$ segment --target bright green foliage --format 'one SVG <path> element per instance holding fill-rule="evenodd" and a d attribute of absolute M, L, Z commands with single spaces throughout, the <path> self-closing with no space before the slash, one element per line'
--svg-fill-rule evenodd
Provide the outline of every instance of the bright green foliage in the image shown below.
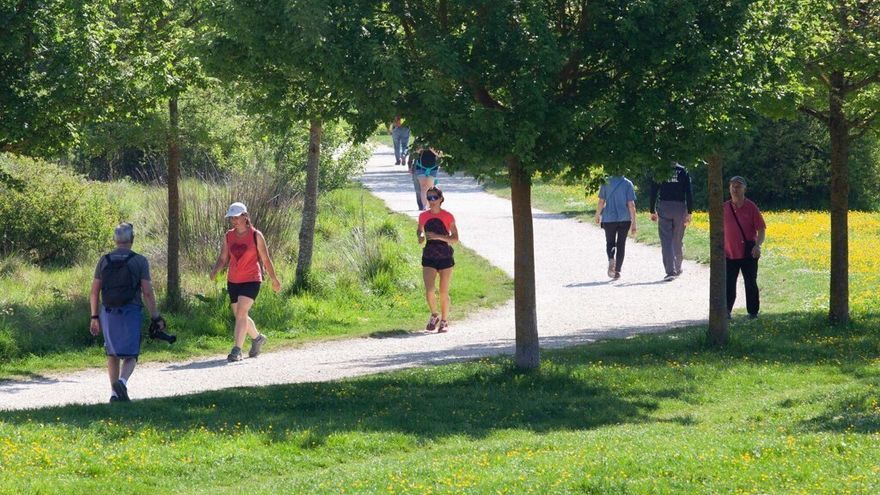
<path fill-rule="evenodd" d="M 17 254 L 36 262 L 74 263 L 84 255 L 94 253 L 98 247 L 104 245 L 120 216 L 118 211 L 109 202 L 102 189 L 55 165 L 46 162 L 2 154 L 0 158 L 0 164 L 23 187 L 19 190 L 0 186 L 0 218 L 4 219 L 0 227 L 0 238 L 2 242 L 1 255 Z"/>
<path fill-rule="evenodd" d="M 755 3 L 750 36 L 754 58 L 768 66 L 768 83 L 764 88 L 766 95 L 759 102 L 763 111 L 776 116 L 789 116 L 796 111 L 808 112 L 826 122 L 829 106 L 830 74 L 840 71 L 845 77 L 844 112 L 854 129 L 861 130 L 875 126 L 880 105 L 880 3 L 869 0 L 760 0 Z"/>
<path fill-rule="evenodd" d="M 52 153 L 78 138 L 83 123 L 89 120 L 99 120 L 115 110 L 115 99 L 128 76 L 124 65 L 116 56 L 122 45 L 120 29 L 108 21 L 112 15 L 110 2 L 79 0 L 55 0 L 36 2 L 4 0 L 0 2 L 0 150 L 22 153 Z"/>
<path fill-rule="evenodd" d="M 646 143 L 658 141 L 651 135 L 677 131 L 681 120 L 693 109 L 669 104 L 696 84 L 707 84 L 705 77 L 723 57 L 725 43 L 735 37 L 745 2 L 716 3 L 656 0 L 644 2 L 424 2 L 393 3 L 386 24 L 393 27 L 399 40 L 394 49 L 401 61 L 405 82 L 395 103 L 404 109 L 416 133 L 453 156 L 446 162 L 476 173 L 494 173 L 508 154 L 518 157 L 527 170 L 558 170 L 569 164 L 577 171 L 599 164 L 668 163 L 671 154 L 661 149 L 646 149 Z"/>
<path fill-rule="evenodd" d="M 377 119 L 371 109 L 377 104 L 368 98 L 360 99 L 358 109 L 354 105 L 354 94 L 375 91 L 385 85 L 377 74 L 382 68 L 374 54 L 383 52 L 362 28 L 357 3 L 325 0 L 271 1 L 221 1 L 208 11 L 208 19 L 214 30 L 209 51 L 205 53 L 205 59 L 211 72 L 221 79 L 238 81 L 238 88 L 250 108 L 282 135 L 295 121 L 305 122 L 315 119 L 326 122 L 342 118 L 352 125 L 352 131 L 361 141 L 373 130 Z"/>

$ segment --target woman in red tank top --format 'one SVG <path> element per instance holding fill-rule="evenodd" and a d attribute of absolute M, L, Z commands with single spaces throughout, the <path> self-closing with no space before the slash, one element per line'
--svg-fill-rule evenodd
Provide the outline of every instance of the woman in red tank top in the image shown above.
<path fill-rule="evenodd" d="M 261 352 L 261 348 L 268 338 L 258 332 L 253 321 L 249 316 L 249 311 L 256 299 L 263 279 L 261 263 L 272 281 L 272 288 L 276 293 L 280 291 L 281 285 L 274 269 L 263 234 L 251 224 L 246 207 L 243 203 L 237 202 L 230 205 L 226 214 L 233 228 L 226 232 L 223 240 L 220 254 L 210 276 L 213 281 L 218 272 L 228 264 L 227 277 L 227 287 L 233 312 L 235 316 L 234 345 L 227 359 L 231 362 L 242 360 L 241 349 L 248 334 L 251 338 L 251 346 L 248 357 L 256 357 Z"/>

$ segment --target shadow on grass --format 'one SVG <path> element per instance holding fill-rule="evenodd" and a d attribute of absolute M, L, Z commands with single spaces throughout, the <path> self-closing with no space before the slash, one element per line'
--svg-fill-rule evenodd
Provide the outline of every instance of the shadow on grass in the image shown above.
<path fill-rule="evenodd" d="M 252 431 L 263 432 L 272 441 L 285 441 L 303 431 L 309 432 L 308 445 L 322 445 L 329 434 L 352 431 L 408 434 L 427 440 L 455 435 L 482 438 L 497 430 L 522 429 L 537 432 L 591 429 L 614 424 L 671 422 L 688 428 L 698 421 L 687 415 L 661 418 L 654 414 L 665 400 L 699 401 L 705 387 L 712 387 L 715 371 L 741 367 L 746 374 L 752 365 L 770 363 L 834 367 L 856 379 L 852 394 L 841 396 L 828 411 L 812 419 L 805 427 L 811 430 L 873 432 L 879 431 L 877 396 L 880 372 L 871 366 L 880 348 L 880 334 L 876 331 L 879 315 L 868 315 L 845 327 L 829 327 L 821 314 L 766 315 L 757 321 L 736 319 L 731 325 L 731 344 L 724 350 L 707 350 L 701 326 L 658 335 L 642 335 L 632 338 L 545 352 L 541 370 L 524 374 L 512 369 L 508 358 L 495 358 L 336 382 L 228 389 L 181 397 L 138 401 L 128 404 L 77 406 L 0 413 L 0 421 L 13 425 L 29 421 L 87 429 L 97 420 L 109 418 L 134 430 L 145 428 L 178 433 L 204 429 L 216 433 L 229 432 L 231 425 L 245 425 Z"/>
<path fill-rule="evenodd" d="M 657 335 L 634 335 L 626 339 L 603 341 L 601 346 L 587 346 L 557 351 L 554 361 L 558 363 L 568 363 L 578 360 L 600 359 L 605 362 L 630 366 L 655 365 L 672 361 L 681 363 L 726 365 L 736 361 L 828 365 L 837 367 L 848 374 L 858 376 L 870 362 L 880 354 L 880 314 L 860 315 L 847 325 L 829 326 L 825 315 L 817 312 L 794 312 L 781 314 L 763 315 L 755 321 L 736 314 L 730 324 L 728 345 L 721 349 L 707 347 L 705 334 L 708 328 L 704 325 L 692 326 Z"/>
<path fill-rule="evenodd" d="M 229 431 L 230 425 L 240 424 L 269 435 L 272 441 L 287 441 L 289 435 L 304 431 L 312 432 L 310 444 L 320 445 L 327 436 L 339 431 L 388 432 L 411 434 L 424 439 L 461 435 L 479 438 L 499 429 L 525 429 L 538 432 L 590 429 L 604 425 L 648 421 L 662 399 L 679 396 L 684 391 L 671 387 L 649 393 L 621 394 L 605 384 L 589 382 L 579 378 L 570 367 L 547 366 L 533 373 L 519 373 L 500 360 L 484 360 L 477 366 L 466 364 L 430 368 L 402 373 L 378 375 L 350 381 L 230 389 L 180 397 L 91 406 L 71 406 L 38 410 L 0 413 L 0 421 L 15 425 L 27 421 L 89 429 L 98 419 L 109 418 L 132 429 L 151 428 L 161 431 L 185 432 L 203 428 L 215 432 Z M 680 423 L 691 424 L 691 420 L 685 417 Z"/>

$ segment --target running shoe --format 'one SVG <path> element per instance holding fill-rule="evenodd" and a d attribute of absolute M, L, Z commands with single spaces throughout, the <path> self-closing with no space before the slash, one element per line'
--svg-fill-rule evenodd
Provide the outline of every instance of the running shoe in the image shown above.
<path fill-rule="evenodd" d="M 253 358 L 258 356 L 261 352 L 261 348 L 263 344 L 267 341 L 267 339 L 264 334 L 260 334 L 257 338 L 252 340 L 251 345 L 249 352 L 249 357 Z"/>
<path fill-rule="evenodd" d="M 444 333 L 448 331 L 448 322 L 445 320 L 441 320 L 439 321 L 438 330 L 437 328 L 438 333 Z"/>
<path fill-rule="evenodd" d="M 112 390 L 116 393 L 118 400 L 122 402 L 126 402 L 130 401 L 127 391 L 127 387 L 121 380 L 117 380 L 116 382 L 112 384 Z"/>
<path fill-rule="evenodd" d="M 437 324 L 441 321 L 440 320 L 439 314 L 432 314 L 425 328 L 426 331 L 433 331 L 437 328 Z"/>
<path fill-rule="evenodd" d="M 230 353 L 228 354 L 227 359 L 228 362 L 237 362 L 242 360 L 243 359 L 241 351 L 242 350 L 238 347 L 233 347 Z"/>

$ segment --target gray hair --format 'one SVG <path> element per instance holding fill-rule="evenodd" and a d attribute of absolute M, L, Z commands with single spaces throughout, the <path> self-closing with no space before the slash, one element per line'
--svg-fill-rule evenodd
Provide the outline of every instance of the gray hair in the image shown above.
<path fill-rule="evenodd" d="M 114 230 L 114 240 L 118 243 L 132 243 L 134 237 L 133 224 L 126 222 L 121 222 Z"/>

